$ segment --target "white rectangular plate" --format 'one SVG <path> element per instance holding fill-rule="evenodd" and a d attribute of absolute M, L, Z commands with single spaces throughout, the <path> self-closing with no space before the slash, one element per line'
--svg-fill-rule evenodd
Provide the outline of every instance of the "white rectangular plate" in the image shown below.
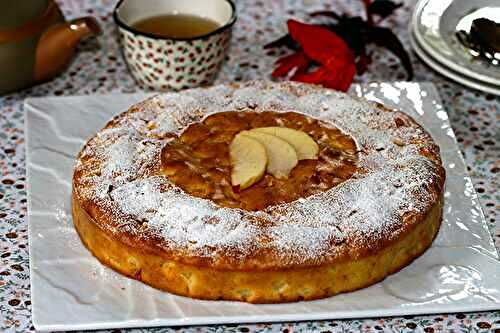
<path fill-rule="evenodd" d="M 25 101 L 26 118 L 29 243 L 33 322 L 38 330 L 64 330 L 254 322 L 288 321 L 401 315 L 489 310 L 500 309 L 500 263 L 470 178 L 467 173 L 447 116 L 432 85 L 411 83 L 382 83 L 353 88 L 353 93 L 403 110 L 411 115 L 427 129 L 440 146 L 447 173 L 443 224 L 437 238 L 430 249 L 406 268 L 371 287 L 321 300 L 286 304 L 258 305 L 233 302 L 196 300 L 165 293 L 123 276 L 101 265 L 82 245 L 72 225 L 70 206 L 71 181 L 74 158 L 85 141 L 98 130 L 114 115 L 125 110 L 131 105 L 148 96 L 143 94 L 34 98 Z"/>

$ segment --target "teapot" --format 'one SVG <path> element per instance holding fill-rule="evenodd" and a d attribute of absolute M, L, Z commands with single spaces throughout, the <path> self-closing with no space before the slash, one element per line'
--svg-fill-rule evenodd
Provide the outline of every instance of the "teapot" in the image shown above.
<path fill-rule="evenodd" d="M 52 78 L 62 71 L 74 55 L 77 44 L 84 37 L 101 34 L 101 29 L 94 17 L 83 17 L 66 22 L 60 9 L 54 0 L 2 0 L 3 11 L 0 15 L 0 94 L 2 94 L 29 86 Z"/>

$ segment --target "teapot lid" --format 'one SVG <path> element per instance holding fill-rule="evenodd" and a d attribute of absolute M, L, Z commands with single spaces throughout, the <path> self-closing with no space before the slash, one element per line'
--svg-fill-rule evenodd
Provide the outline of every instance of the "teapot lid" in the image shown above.
<path fill-rule="evenodd" d="M 0 30 L 12 29 L 23 25 L 30 21 L 34 20 L 42 15 L 48 6 L 48 0 L 2 0 L 1 4 L 3 11 L 2 15 L 0 15 Z"/>

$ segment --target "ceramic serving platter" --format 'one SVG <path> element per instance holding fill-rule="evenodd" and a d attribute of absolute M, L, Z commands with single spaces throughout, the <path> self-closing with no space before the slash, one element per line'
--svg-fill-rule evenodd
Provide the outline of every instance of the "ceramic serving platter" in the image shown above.
<path fill-rule="evenodd" d="M 495 66 L 473 56 L 468 49 L 459 42 L 455 34 L 457 30 L 469 31 L 472 21 L 477 18 L 484 17 L 500 22 L 500 1 L 493 0 L 420 0 L 415 7 L 411 21 L 410 30 L 419 46 L 435 63 L 444 68 L 446 72 L 439 71 L 443 74 L 455 80 L 451 75 L 447 75 L 447 72 L 456 73 L 470 81 L 477 81 L 477 88 L 481 88 L 481 84 L 493 85 L 500 90 L 500 66 Z"/>
<path fill-rule="evenodd" d="M 194 300 L 159 291 L 121 275 L 101 265 L 82 245 L 73 227 L 70 210 L 71 177 L 75 156 L 85 141 L 99 129 L 114 115 L 125 110 L 146 95 L 116 95 L 32 98 L 25 101 L 27 148 L 27 170 L 30 266 L 33 322 L 36 330 L 45 331 L 232 323 L 286 321 L 385 316 L 491 310 L 500 308 L 500 263 L 470 178 L 467 173 L 446 113 L 433 86 L 429 84 L 403 83 L 377 83 L 353 88 L 352 93 L 399 108 L 410 114 L 428 130 L 440 146 L 447 175 L 443 223 L 437 238 L 430 249 L 403 270 L 368 288 L 320 300 L 285 304 L 256 305 L 236 302 Z"/>

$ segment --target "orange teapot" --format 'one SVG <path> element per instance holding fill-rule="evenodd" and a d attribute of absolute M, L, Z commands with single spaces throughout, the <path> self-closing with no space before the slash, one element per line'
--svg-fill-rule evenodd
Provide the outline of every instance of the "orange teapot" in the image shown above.
<path fill-rule="evenodd" d="M 54 0 L 2 0 L 3 13 L 0 13 L 0 94 L 16 90 L 47 80 L 55 76 L 63 70 L 74 54 L 76 46 L 81 39 L 88 36 L 101 34 L 101 29 L 94 17 L 84 17 L 66 22 L 63 15 Z"/>

